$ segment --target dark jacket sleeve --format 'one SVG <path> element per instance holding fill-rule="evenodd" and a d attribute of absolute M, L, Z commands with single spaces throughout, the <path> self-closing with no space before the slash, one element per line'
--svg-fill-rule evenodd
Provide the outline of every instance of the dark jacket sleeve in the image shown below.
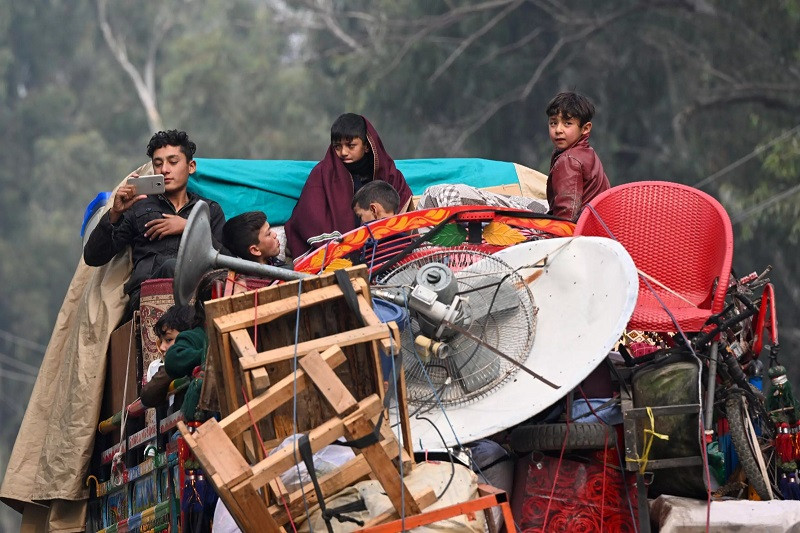
<path fill-rule="evenodd" d="M 144 407 L 157 407 L 166 401 L 172 379 L 167 373 L 163 365 L 156 373 L 151 380 L 146 383 L 141 389 L 140 398 Z"/>
<path fill-rule="evenodd" d="M 210 201 L 209 206 L 210 222 L 212 237 L 212 244 L 215 249 L 226 255 L 232 255 L 222 243 L 222 229 L 225 223 L 225 216 L 220 206 L 217 202 Z"/>
<path fill-rule="evenodd" d="M 208 344 L 206 333 L 202 328 L 195 328 L 179 333 L 174 343 L 166 352 L 164 358 L 165 368 L 168 375 L 173 379 L 190 375 L 195 367 L 200 365 L 205 361 L 205 357 Z"/>
<path fill-rule="evenodd" d="M 84 260 L 88 266 L 101 266 L 107 263 L 116 255 L 133 241 L 135 229 L 128 215 L 127 211 L 117 225 L 110 223 L 109 212 L 104 214 L 91 234 L 84 248 Z"/>

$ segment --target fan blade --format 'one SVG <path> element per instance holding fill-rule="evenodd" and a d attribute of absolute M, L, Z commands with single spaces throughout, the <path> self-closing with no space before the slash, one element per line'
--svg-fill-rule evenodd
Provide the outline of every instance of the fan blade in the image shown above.
<path fill-rule="evenodd" d="M 457 353 L 449 357 L 449 363 L 453 368 L 455 376 L 459 385 L 465 393 L 472 393 L 495 381 L 500 375 L 501 369 L 500 360 L 479 344 L 469 343 L 473 346 L 462 346 Z"/>
<path fill-rule="evenodd" d="M 442 322 L 457 332 L 485 347 L 489 350 L 505 359 L 515 365 L 520 369 L 554 389 L 559 389 L 561 386 L 550 381 L 545 378 L 511 357 L 485 342 L 471 333 L 467 330 L 449 321 L 446 320 Z"/>
<path fill-rule="evenodd" d="M 497 314 L 517 309 L 520 304 L 520 299 L 513 285 L 509 283 L 501 276 L 484 275 L 478 276 L 471 272 L 469 276 L 463 275 L 458 277 L 460 288 L 458 295 L 462 297 L 468 297 L 472 320 L 479 321 L 490 313 Z"/>

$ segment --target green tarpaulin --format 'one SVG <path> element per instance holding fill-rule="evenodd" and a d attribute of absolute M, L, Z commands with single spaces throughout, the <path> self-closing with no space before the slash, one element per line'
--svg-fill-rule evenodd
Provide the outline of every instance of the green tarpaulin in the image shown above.
<path fill-rule="evenodd" d="M 262 210 L 267 213 L 270 223 L 276 225 L 284 224 L 289 217 L 309 173 L 317 162 L 311 161 L 211 159 L 197 158 L 197 171 L 189 183 L 189 190 L 216 201 L 220 204 L 227 218 L 252 210 Z M 461 183 L 477 187 L 488 187 L 519 182 L 514 163 L 472 158 L 440 158 L 430 159 L 398 160 L 396 164 L 404 175 L 413 193 L 419 196 L 428 186 L 449 183 Z"/>

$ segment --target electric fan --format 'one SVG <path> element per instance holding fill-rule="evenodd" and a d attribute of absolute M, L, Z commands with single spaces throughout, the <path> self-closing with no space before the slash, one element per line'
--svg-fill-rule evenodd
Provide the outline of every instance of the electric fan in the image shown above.
<path fill-rule="evenodd" d="M 507 380 L 525 363 L 534 340 L 537 310 L 532 294 L 524 280 L 514 269 L 502 260 L 470 247 L 463 246 L 450 248 L 431 248 L 408 259 L 376 280 L 374 295 L 408 307 L 409 320 L 402 334 L 402 358 L 406 379 L 408 401 L 417 413 L 431 409 L 440 401 L 446 407 L 458 407 L 471 403 L 488 394 Z"/>

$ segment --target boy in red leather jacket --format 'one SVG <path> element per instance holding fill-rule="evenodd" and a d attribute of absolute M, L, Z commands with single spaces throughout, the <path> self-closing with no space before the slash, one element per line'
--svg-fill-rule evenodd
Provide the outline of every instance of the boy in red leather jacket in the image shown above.
<path fill-rule="evenodd" d="M 575 221 L 586 204 L 596 196 L 610 187 L 609 181 L 603 169 L 602 163 L 594 150 L 588 143 L 595 107 L 589 99 L 582 95 L 572 92 L 558 93 L 548 105 L 547 110 L 550 138 L 555 147 L 551 160 L 551 164 L 547 184 L 547 198 L 549 205 L 549 214 Z"/>

